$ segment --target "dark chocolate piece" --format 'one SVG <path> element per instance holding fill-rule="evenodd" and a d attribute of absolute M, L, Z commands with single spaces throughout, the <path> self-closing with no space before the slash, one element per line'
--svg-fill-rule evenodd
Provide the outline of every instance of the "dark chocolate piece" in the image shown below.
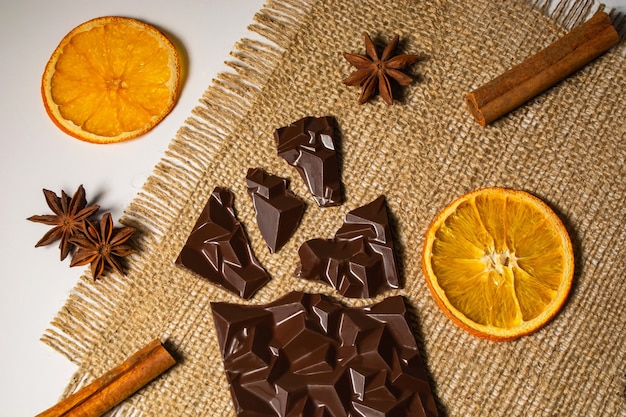
<path fill-rule="evenodd" d="M 248 299 L 269 280 L 269 276 L 253 254 L 248 239 L 242 226 L 235 216 L 233 208 L 233 194 L 224 188 L 216 187 L 212 193 L 179 255 L 175 262 L 180 265 L 198 274 L 212 282 L 244 298 Z"/>
<path fill-rule="evenodd" d="M 323 295 L 292 292 L 269 304 L 261 306 L 215 303 L 211 304 L 218 340 L 237 416 L 304 416 L 319 417 L 344 416 L 363 417 L 438 416 L 436 403 L 431 390 L 427 373 L 409 323 L 405 300 L 400 296 L 393 296 L 368 307 L 348 308 Z"/>
<path fill-rule="evenodd" d="M 298 171 L 312 194 L 314 199 L 320 207 L 342 205 L 341 186 L 341 179 L 339 173 L 338 161 L 335 149 L 335 134 L 330 117 L 321 117 L 317 118 L 308 116 L 289 125 L 276 130 L 274 136 L 278 150 L 278 155 L 284 159 Z"/>
<path fill-rule="evenodd" d="M 376 296 L 389 289 L 399 288 L 399 279 L 393 240 L 384 195 L 368 204 L 347 213 L 343 226 L 336 233 L 334 239 L 314 239 L 304 242 L 299 249 L 300 263 L 295 273 L 297 277 L 324 282 L 330 285 L 346 297 L 356 298 L 360 297 L 365 298 Z"/>
<path fill-rule="evenodd" d="M 256 214 L 257 224 L 262 235 L 271 253 L 275 253 L 286 244 L 297 228 L 304 212 L 304 203 L 287 189 L 286 179 L 266 173 L 260 168 L 250 168 L 246 176 L 248 191 L 252 199 Z"/>

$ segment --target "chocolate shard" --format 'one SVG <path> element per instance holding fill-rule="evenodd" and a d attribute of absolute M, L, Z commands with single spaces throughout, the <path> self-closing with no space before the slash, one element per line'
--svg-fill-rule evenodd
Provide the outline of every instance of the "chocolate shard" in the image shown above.
<path fill-rule="evenodd" d="M 275 253 L 283 247 L 291 237 L 297 228 L 304 212 L 305 203 L 287 189 L 287 183 L 285 179 L 274 175 L 268 174 L 259 168 L 250 168 L 246 177 L 248 192 L 252 199 L 256 214 L 257 226 L 271 253 Z"/>
<path fill-rule="evenodd" d="M 278 155 L 284 159 L 297 170 L 306 184 L 318 205 L 322 207 L 342 205 L 341 186 L 341 181 L 337 156 L 335 149 L 335 133 L 330 117 L 326 116 L 317 118 L 309 116 L 297 121 L 287 126 L 279 128 L 275 131 L 274 136 L 278 151 Z"/>
<path fill-rule="evenodd" d="M 269 280 L 269 276 L 253 254 L 248 239 L 242 226 L 236 218 L 233 208 L 233 194 L 225 188 L 216 187 L 213 191 L 180 253 L 175 262 L 233 293 L 237 294 L 243 298 L 248 299 Z"/>
<path fill-rule="evenodd" d="M 406 303 L 402 296 L 389 297 L 378 303 L 364 307 L 346 307 L 325 296 L 294 291 L 271 303 L 264 305 L 243 305 L 219 302 L 211 303 L 218 341 L 237 416 L 322 416 L 437 417 L 438 412 L 427 372 L 409 323 Z"/>
<path fill-rule="evenodd" d="M 334 239 L 312 239 L 303 243 L 299 249 L 300 262 L 295 273 L 297 277 L 326 283 L 339 291 L 342 295 L 352 298 L 365 298 L 374 297 L 387 290 L 399 288 L 400 284 L 392 233 L 390 228 L 385 197 L 381 196 L 367 205 L 354 209 L 347 214 L 343 225 L 336 233 Z"/>

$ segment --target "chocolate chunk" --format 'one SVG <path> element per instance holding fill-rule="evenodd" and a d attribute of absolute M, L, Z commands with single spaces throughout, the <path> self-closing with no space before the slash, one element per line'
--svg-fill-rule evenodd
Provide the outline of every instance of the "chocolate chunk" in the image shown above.
<path fill-rule="evenodd" d="M 212 303 L 213 318 L 235 409 L 238 416 L 366 416 L 393 417 L 438 416 L 436 403 L 431 390 L 427 373 L 409 323 L 405 300 L 400 296 L 391 297 L 368 307 L 348 308 L 323 295 L 292 292 L 269 304 L 259 306 L 224 303 Z"/>
<path fill-rule="evenodd" d="M 248 299 L 269 280 L 269 276 L 252 253 L 248 239 L 242 226 L 235 216 L 233 208 L 233 193 L 223 188 L 217 186 L 212 193 L 179 255 L 175 262 L 216 284 L 244 298 Z"/>
<path fill-rule="evenodd" d="M 343 225 L 336 233 L 334 239 L 313 239 L 305 242 L 299 249 L 300 263 L 295 273 L 297 277 L 324 282 L 332 286 L 344 296 L 354 298 L 362 297 L 366 298 L 376 296 L 389 289 L 399 288 L 398 271 L 392 234 L 389 223 L 385 197 L 381 196 L 369 204 L 353 210 L 347 214 Z"/>
<path fill-rule="evenodd" d="M 335 149 L 335 135 L 330 116 L 316 118 L 308 116 L 287 126 L 277 129 L 274 134 L 279 156 L 283 158 L 299 172 L 319 206 L 323 207 L 341 205 L 342 201 L 341 190 L 341 182 L 337 157 Z"/>
<path fill-rule="evenodd" d="M 304 212 L 304 203 L 287 189 L 286 179 L 266 173 L 258 168 L 250 168 L 246 176 L 248 191 L 252 199 L 256 214 L 257 224 L 262 235 L 271 253 L 277 252 L 290 238 L 297 228 Z"/>

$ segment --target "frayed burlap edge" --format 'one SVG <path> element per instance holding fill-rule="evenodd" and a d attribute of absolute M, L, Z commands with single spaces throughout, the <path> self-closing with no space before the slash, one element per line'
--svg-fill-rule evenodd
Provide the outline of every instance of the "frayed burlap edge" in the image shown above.
<path fill-rule="evenodd" d="M 551 18 L 565 29 L 570 30 L 588 19 L 594 14 L 600 11 L 606 12 L 611 18 L 622 40 L 626 35 L 626 18 L 624 14 L 614 9 L 605 7 L 606 5 L 596 0 L 575 1 L 551 0 L 530 0 L 531 5 Z M 621 55 L 626 55 L 626 48 L 623 44 L 620 49 Z"/>

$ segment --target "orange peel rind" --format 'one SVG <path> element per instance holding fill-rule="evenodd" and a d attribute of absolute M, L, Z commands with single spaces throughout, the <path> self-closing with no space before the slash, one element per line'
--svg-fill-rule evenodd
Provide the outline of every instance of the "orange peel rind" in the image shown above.
<path fill-rule="evenodd" d="M 124 141 L 144 134 L 156 126 L 173 108 L 179 95 L 180 73 L 180 57 L 174 45 L 164 34 L 154 27 L 134 19 L 116 16 L 104 16 L 84 22 L 69 32 L 61 41 L 49 59 L 42 77 L 41 92 L 45 109 L 52 121 L 64 132 L 76 138 L 93 143 L 112 143 Z"/>
<path fill-rule="evenodd" d="M 523 191 L 492 187 L 477 190 L 464 195 L 452 202 L 437 215 L 427 231 L 422 254 L 422 266 L 426 281 L 438 306 L 456 324 L 473 335 L 495 341 L 513 340 L 536 331 L 550 321 L 563 306 L 570 290 L 574 271 L 574 255 L 569 235 L 559 217 L 540 199 Z"/>

